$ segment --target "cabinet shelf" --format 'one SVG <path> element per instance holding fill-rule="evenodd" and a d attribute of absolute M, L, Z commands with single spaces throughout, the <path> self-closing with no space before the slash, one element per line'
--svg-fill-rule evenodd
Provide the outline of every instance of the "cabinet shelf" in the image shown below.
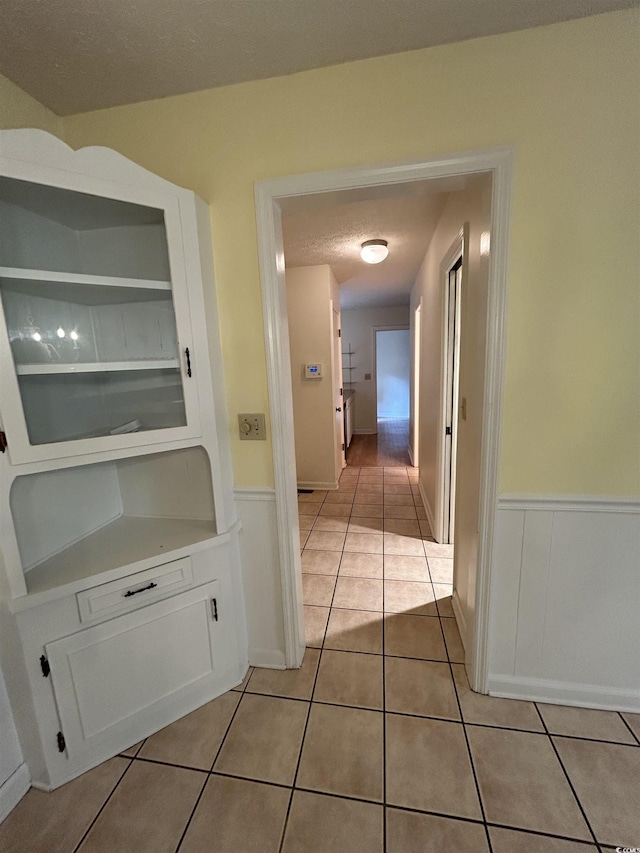
<path fill-rule="evenodd" d="M 4 288 L 19 290 L 22 294 L 63 300 L 85 305 L 101 305 L 128 302 L 136 302 L 171 298 L 172 282 L 165 280 L 127 278 L 52 271 L 39 269 L 27 269 L 7 267 L 0 267 L 0 282 Z"/>
<path fill-rule="evenodd" d="M 180 367 L 178 359 L 159 359 L 155 360 L 128 361 L 124 362 L 93 362 L 65 364 L 61 363 L 45 364 L 30 364 L 16 365 L 16 374 L 21 375 L 40 375 L 86 373 L 119 372 L 126 371 L 174 369 Z"/>
<path fill-rule="evenodd" d="M 131 572 L 146 568 L 142 563 L 146 560 L 155 561 L 159 558 L 167 562 L 181 555 L 180 549 L 191 548 L 198 543 L 205 543 L 216 538 L 215 522 L 206 520 L 122 516 L 29 570 L 25 574 L 28 595 L 32 595 L 68 585 L 96 576 L 112 577 L 104 574 L 121 568 Z"/>

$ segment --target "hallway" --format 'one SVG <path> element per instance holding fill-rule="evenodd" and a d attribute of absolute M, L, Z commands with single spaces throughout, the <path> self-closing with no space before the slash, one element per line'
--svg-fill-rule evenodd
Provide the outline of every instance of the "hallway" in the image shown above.
<path fill-rule="evenodd" d="M 5 853 L 337 853 L 586 853 L 638 844 L 638 761 L 640 757 L 640 716 L 492 698 L 470 692 L 462 663 L 463 653 L 451 607 L 451 550 L 433 543 L 417 493 L 415 470 L 397 467 L 345 469 L 338 492 L 310 492 L 299 497 L 303 577 L 308 647 L 301 670 L 250 669 L 244 683 L 49 795 L 32 788 L 0 827 L 0 849 Z"/>
<path fill-rule="evenodd" d="M 377 434 L 367 435 L 354 435 L 346 455 L 348 467 L 375 467 L 410 466 L 410 461 L 408 453 L 409 433 L 409 419 L 385 418 L 377 420 Z"/>

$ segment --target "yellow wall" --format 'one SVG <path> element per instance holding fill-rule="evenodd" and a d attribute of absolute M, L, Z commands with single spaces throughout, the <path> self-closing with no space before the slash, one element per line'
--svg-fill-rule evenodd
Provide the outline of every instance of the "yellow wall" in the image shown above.
<path fill-rule="evenodd" d="M 45 130 L 63 138 L 63 120 L 26 93 L 6 78 L 0 75 L 0 129 L 31 127 Z"/>
<path fill-rule="evenodd" d="M 515 168 L 509 273 L 508 339 L 501 480 L 503 492 L 622 495 L 639 491 L 640 477 L 638 359 L 638 187 L 640 11 L 630 10 L 567 23 L 72 117 L 64 120 L 64 133 L 72 145 L 106 144 L 175 182 L 190 187 L 212 204 L 212 224 L 230 418 L 240 411 L 268 410 L 253 191 L 253 182 L 271 176 L 425 158 L 503 144 L 515 147 Z M 269 443 L 249 457 L 234 437 L 233 450 L 237 485 L 272 484 Z"/>

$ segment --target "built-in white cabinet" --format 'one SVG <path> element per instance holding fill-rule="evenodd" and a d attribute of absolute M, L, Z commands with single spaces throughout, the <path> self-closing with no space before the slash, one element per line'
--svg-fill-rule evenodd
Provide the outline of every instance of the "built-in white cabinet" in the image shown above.
<path fill-rule="evenodd" d="M 247 668 L 246 634 L 215 302 L 208 209 L 196 196 L 151 174 L 106 148 L 75 151 L 42 131 L 4 131 L 0 135 L 0 539 L 2 607 L 0 651 L 25 757 L 36 785 L 54 788 L 239 683 Z M 206 328 L 203 289 L 207 289 L 210 326 Z"/>

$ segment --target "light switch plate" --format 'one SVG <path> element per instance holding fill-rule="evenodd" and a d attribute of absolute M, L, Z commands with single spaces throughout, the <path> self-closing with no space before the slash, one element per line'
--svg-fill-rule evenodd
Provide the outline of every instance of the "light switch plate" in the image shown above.
<path fill-rule="evenodd" d="M 238 415 L 238 423 L 240 440 L 266 440 L 265 414 L 261 413 L 245 413 Z"/>

